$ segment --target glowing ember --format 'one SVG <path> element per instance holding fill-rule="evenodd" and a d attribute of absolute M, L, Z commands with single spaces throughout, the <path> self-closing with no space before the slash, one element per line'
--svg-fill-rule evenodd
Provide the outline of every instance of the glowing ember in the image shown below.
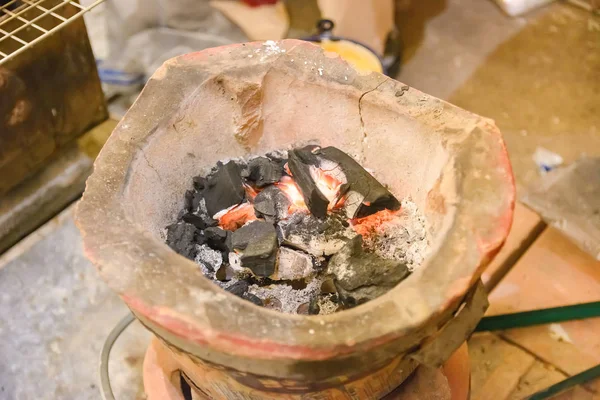
<path fill-rule="evenodd" d="M 308 209 L 304 201 L 304 199 L 298 187 L 291 177 L 285 176 L 277 183 L 274 184 L 280 189 L 287 195 L 290 200 L 291 204 L 288 210 L 290 214 L 296 211 L 304 211 L 308 212 Z"/>
<path fill-rule="evenodd" d="M 400 212 L 400 210 L 393 211 L 385 209 L 377 212 L 368 216 L 361 218 L 352 219 L 350 222 L 352 227 L 355 232 L 366 237 L 367 236 L 377 233 L 377 229 L 383 224 L 394 219 Z"/>
<path fill-rule="evenodd" d="M 247 197 L 250 201 L 254 201 L 255 198 L 260 191 L 253 187 L 247 184 L 244 184 L 244 188 L 246 195 L 246 199 Z"/>
<path fill-rule="evenodd" d="M 329 201 L 328 210 L 331 210 L 342 205 L 338 202 L 339 198 L 340 189 L 342 182 L 337 179 L 323 170 L 319 168 L 314 168 L 311 172 L 317 186 L 321 192 Z"/>
<path fill-rule="evenodd" d="M 225 230 L 234 231 L 241 227 L 245 224 L 250 221 L 256 220 L 257 218 L 254 212 L 254 206 L 250 203 L 246 202 L 218 213 L 213 217 L 218 220 L 219 227 Z"/>

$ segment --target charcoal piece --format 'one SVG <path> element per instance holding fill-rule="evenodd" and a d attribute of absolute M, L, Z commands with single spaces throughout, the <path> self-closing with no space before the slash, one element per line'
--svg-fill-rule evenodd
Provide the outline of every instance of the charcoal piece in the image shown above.
<path fill-rule="evenodd" d="M 362 246 L 362 236 L 356 236 L 331 258 L 328 265 L 328 272 L 333 275 L 335 285 L 342 303 L 347 307 L 353 307 L 380 296 L 387 292 L 408 276 L 409 272 L 405 263 L 395 260 L 383 258 L 373 253 L 366 252 Z"/>
<path fill-rule="evenodd" d="M 217 168 L 208 178 L 207 184 L 202 193 L 204 197 L 207 211 L 210 216 L 214 216 L 218 212 L 240 203 L 244 200 L 245 195 L 245 191 L 242 180 L 240 166 L 231 161 L 226 164 L 218 164 Z"/>
<path fill-rule="evenodd" d="M 334 254 L 345 245 L 348 240 L 357 235 L 350 227 L 344 227 L 339 217 L 334 214 L 329 215 L 324 219 L 320 220 L 311 215 L 300 213 L 295 213 L 287 219 L 278 223 L 278 229 L 282 244 L 308 253 L 316 257 L 327 256 Z"/>
<path fill-rule="evenodd" d="M 257 217 L 264 218 L 267 222 L 274 223 L 282 219 L 285 219 L 288 215 L 288 210 L 290 205 L 290 201 L 286 194 L 280 189 L 274 186 L 269 186 L 259 193 L 254 200 L 254 209 Z"/>
<path fill-rule="evenodd" d="M 261 188 L 273 183 L 277 182 L 281 179 L 283 172 L 282 164 L 265 157 L 258 157 L 250 160 L 247 167 L 243 172 L 243 176 L 254 183 L 257 187 Z"/>
<path fill-rule="evenodd" d="M 182 216 L 182 220 L 187 223 L 194 225 L 197 228 L 202 230 L 206 228 L 207 228 L 207 224 L 205 220 L 201 217 L 195 214 L 189 213 L 187 213 Z"/>
<path fill-rule="evenodd" d="M 303 148 L 301 149 L 296 149 L 288 151 L 288 166 L 295 182 L 299 188 L 305 202 L 311 214 L 318 218 L 324 218 L 327 213 L 327 209 L 329 201 L 317 186 L 311 175 L 311 168 L 314 168 L 318 161 L 309 149 Z"/>
<path fill-rule="evenodd" d="M 204 236 L 207 244 L 213 249 L 228 253 L 231 249 L 231 231 L 226 231 L 218 227 L 209 227 L 204 230 Z"/>
<path fill-rule="evenodd" d="M 192 212 L 196 210 L 193 207 L 193 203 L 194 197 L 196 193 L 194 190 L 188 190 L 185 192 L 184 199 L 184 210 L 188 212 Z"/>
<path fill-rule="evenodd" d="M 318 301 L 318 297 L 315 297 L 311 299 L 309 303 L 308 312 L 309 315 L 315 315 L 319 314 L 320 311 L 320 307 Z"/>
<path fill-rule="evenodd" d="M 194 188 L 198 191 L 202 191 L 207 185 L 208 182 L 206 177 L 201 176 L 197 176 L 193 178 L 193 184 Z"/>
<path fill-rule="evenodd" d="M 290 249 L 285 247 L 281 247 L 278 256 L 277 270 L 271 279 L 278 280 L 297 280 L 307 278 L 315 271 L 311 257 L 307 254 L 302 252 Z"/>
<path fill-rule="evenodd" d="M 296 314 L 301 315 L 309 315 L 309 303 L 304 303 L 300 305 L 299 305 L 296 310 Z"/>
<path fill-rule="evenodd" d="M 296 310 L 296 313 L 300 315 L 318 315 L 320 311 L 320 308 L 318 302 L 318 296 L 314 296 L 309 302 L 301 304 Z"/>
<path fill-rule="evenodd" d="M 321 293 L 323 294 L 332 293 L 336 293 L 336 290 L 333 279 L 328 278 L 323 281 L 321 287 Z"/>
<path fill-rule="evenodd" d="M 251 293 L 247 292 L 242 297 L 242 298 L 255 304 L 262 307 L 264 304 L 262 300 L 257 296 Z"/>
<path fill-rule="evenodd" d="M 256 276 L 267 277 L 274 273 L 277 259 L 278 247 L 277 235 L 273 225 L 264 221 L 254 221 L 249 224 L 233 232 L 231 244 L 233 249 L 241 251 L 240 261 L 241 267 L 250 269 Z"/>
<path fill-rule="evenodd" d="M 342 151 L 334 147 L 327 147 L 316 150 L 316 155 L 323 158 L 338 164 L 345 175 L 347 183 L 342 189 L 347 191 L 351 194 L 356 194 L 352 200 L 347 202 L 347 207 L 351 207 L 348 217 L 353 218 L 357 218 L 364 217 L 385 209 L 396 210 L 400 209 L 400 202 L 378 181 L 357 162 L 351 157 Z"/>
<path fill-rule="evenodd" d="M 261 237 L 270 235 L 274 230 L 273 225 L 264 221 L 256 220 L 238 229 L 232 233 L 232 248 L 238 250 L 244 250 L 248 245 L 251 241 Z"/>
<path fill-rule="evenodd" d="M 180 222 L 167 226 L 167 238 L 166 243 L 175 251 L 179 254 L 185 257 L 193 260 L 196 252 L 196 244 L 202 244 L 203 240 L 199 230 L 194 225 L 183 222 Z"/>
<path fill-rule="evenodd" d="M 224 264 L 216 271 L 215 276 L 216 279 L 223 282 L 229 280 L 227 276 L 227 265 Z"/>
<path fill-rule="evenodd" d="M 204 197 L 202 193 L 200 192 L 194 192 L 192 200 L 192 212 L 197 212 L 200 208 L 200 204 L 202 200 Z"/>
<path fill-rule="evenodd" d="M 239 297 L 241 297 L 247 293 L 249 287 L 249 283 L 243 280 L 241 280 L 236 282 L 225 288 L 225 290 Z"/>

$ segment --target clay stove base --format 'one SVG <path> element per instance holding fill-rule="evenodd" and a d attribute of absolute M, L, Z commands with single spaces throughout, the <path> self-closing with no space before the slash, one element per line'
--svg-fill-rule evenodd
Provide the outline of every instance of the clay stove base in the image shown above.
<path fill-rule="evenodd" d="M 470 379 L 470 366 L 466 341 L 450 358 L 441 368 L 436 370 L 423 367 L 418 368 L 401 386 L 385 397 L 383 400 L 425 400 L 432 399 L 465 400 L 469 399 Z M 182 369 L 182 365 L 174 358 L 170 350 L 158 339 L 154 338 L 147 350 L 144 361 L 143 368 L 144 387 L 148 400 L 185 400 L 180 388 L 180 375 L 178 371 Z M 193 400 L 214 400 L 196 392 L 193 396 Z M 346 398 L 341 392 L 339 397 L 332 397 L 331 400 L 342 400 Z"/>

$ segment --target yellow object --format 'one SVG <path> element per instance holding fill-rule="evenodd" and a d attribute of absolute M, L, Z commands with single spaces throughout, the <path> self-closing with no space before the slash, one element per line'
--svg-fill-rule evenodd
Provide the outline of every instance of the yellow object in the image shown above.
<path fill-rule="evenodd" d="M 337 53 L 345 60 L 359 70 L 364 72 L 368 72 L 372 71 L 382 73 L 383 71 L 381 63 L 379 59 L 375 54 L 365 47 L 346 40 L 341 40 L 335 41 L 324 39 L 318 44 L 326 51 Z"/>

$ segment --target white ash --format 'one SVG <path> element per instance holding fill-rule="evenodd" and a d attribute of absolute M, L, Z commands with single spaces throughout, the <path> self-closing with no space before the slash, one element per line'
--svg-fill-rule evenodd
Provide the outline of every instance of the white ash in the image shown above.
<path fill-rule="evenodd" d="M 332 300 L 334 294 L 327 294 L 318 298 L 317 302 L 319 307 L 319 315 L 325 315 L 335 313 L 338 309 L 340 305 Z"/>
<path fill-rule="evenodd" d="M 392 220 L 382 223 L 377 229 L 377 234 L 370 235 L 364 239 L 365 245 L 383 258 L 400 260 L 405 263 L 410 271 L 413 271 L 421 265 L 427 253 L 429 243 L 426 226 L 426 220 L 424 216 L 420 211 L 415 203 L 408 199 L 403 199 L 401 203 L 400 213 Z"/>
<path fill-rule="evenodd" d="M 307 303 L 313 298 L 318 295 L 322 283 L 321 279 L 315 278 L 310 281 L 304 289 L 295 289 L 291 286 L 286 284 L 276 284 L 262 287 L 254 284 L 249 287 L 249 292 L 255 295 L 265 301 L 266 299 L 273 298 L 277 299 L 281 305 L 281 309 L 275 309 L 278 311 L 291 314 L 296 314 L 296 311 L 300 305 Z"/>
<path fill-rule="evenodd" d="M 294 280 L 307 278 L 314 273 L 312 258 L 307 254 L 284 247 L 279 249 L 277 270 L 273 279 L 278 280 Z"/>
<path fill-rule="evenodd" d="M 208 215 L 208 212 L 206 207 L 206 203 L 204 198 L 202 198 L 199 202 L 198 208 L 199 209 L 195 210 L 197 214 L 206 215 Z"/>
<path fill-rule="evenodd" d="M 204 245 L 197 245 L 196 248 L 198 252 L 195 258 L 195 262 L 199 264 L 202 271 L 204 275 L 216 281 L 215 272 L 222 265 L 223 261 L 222 254 L 218 251 L 211 249 L 208 245 L 202 244 Z"/>

